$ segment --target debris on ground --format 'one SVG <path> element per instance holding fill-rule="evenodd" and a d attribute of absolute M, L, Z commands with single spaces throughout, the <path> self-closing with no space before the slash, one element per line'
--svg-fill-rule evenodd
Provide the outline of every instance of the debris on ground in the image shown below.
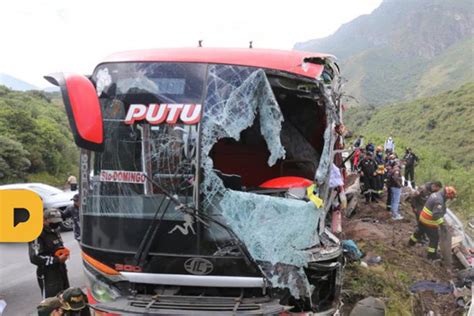
<path fill-rule="evenodd" d="M 382 259 L 380 256 L 374 256 L 376 257 L 371 257 L 366 260 L 367 264 L 370 265 L 376 265 L 380 263 L 381 263 Z"/>
<path fill-rule="evenodd" d="M 384 225 L 377 225 L 373 223 L 366 222 L 354 220 L 348 223 L 344 228 L 344 235 L 348 238 L 354 239 L 355 241 L 362 240 L 376 240 L 385 239 L 386 237 L 385 233 L 379 228 Z"/>
<path fill-rule="evenodd" d="M 462 289 L 461 279 L 470 285 L 470 277 L 474 277 L 474 271 L 467 269 L 456 278 L 457 271 L 464 268 L 457 258 L 453 256 L 452 269 L 447 269 L 440 260 L 434 262 L 427 259 L 426 251 L 427 243 L 408 248 L 407 243 L 416 226 L 416 218 L 409 204 L 405 202 L 401 203 L 401 213 L 405 219 L 398 221 L 391 220 L 391 212 L 386 210 L 386 197 L 384 193 L 378 201 L 368 204 L 358 202 L 356 209 L 351 212 L 350 218 L 343 216 L 343 231 L 340 237 L 346 240 L 353 240 L 365 256 L 360 262 L 349 263 L 346 265 L 342 292 L 344 304 L 341 315 L 348 315 L 357 302 L 368 297 L 378 297 L 386 304 L 386 315 L 428 315 L 457 316 L 465 315 L 469 306 L 471 298 L 461 295 L 463 302 L 460 304 L 460 296 L 453 295 Z M 451 291 L 446 294 L 436 293 L 432 291 L 411 292 L 410 287 L 420 281 L 428 281 L 451 286 Z M 464 237 L 460 240 L 458 228 L 454 230 L 450 227 L 453 249 L 459 248 L 467 262 L 472 255 L 464 244 Z M 349 205 L 351 198 L 361 200 L 360 193 L 348 195 Z M 409 196 L 409 192 L 404 192 L 403 197 Z M 456 287 L 451 284 L 456 279 Z M 404 187 L 405 191 L 411 190 Z"/>
<path fill-rule="evenodd" d="M 363 254 L 359 249 L 355 242 L 352 240 L 343 240 L 342 243 L 344 253 L 346 257 L 350 261 L 356 261 L 360 259 L 363 255 Z"/>
<path fill-rule="evenodd" d="M 383 301 L 377 298 L 372 297 L 368 297 L 358 302 L 353 309 L 350 314 L 350 316 L 384 316 L 385 314 L 385 305 Z"/>
<path fill-rule="evenodd" d="M 423 280 L 424 281 L 419 281 L 415 283 L 410 287 L 410 292 L 415 293 L 425 291 L 432 291 L 437 294 L 448 294 L 453 293 L 454 289 L 454 287 L 449 283 L 442 283 L 433 281 L 429 281 Z"/>

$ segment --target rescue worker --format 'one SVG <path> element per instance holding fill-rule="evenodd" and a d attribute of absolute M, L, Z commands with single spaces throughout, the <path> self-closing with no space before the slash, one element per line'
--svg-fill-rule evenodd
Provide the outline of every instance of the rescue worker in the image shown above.
<path fill-rule="evenodd" d="M 383 150 L 382 146 L 377 146 L 375 156 L 375 160 L 377 164 L 376 177 L 376 190 L 378 195 L 381 195 L 383 192 L 384 184 L 385 164 L 384 158 L 383 155 Z"/>
<path fill-rule="evenodd" d="M 364 186 L 363 193 L 368 204 L 371 201 L 375 201 L 376 179 L 375 180 L 376 175 L 377 165 L 375 161 L 372 156 L 372 152 L 368 151 L 360 163 L 359 166 L 360 178 L 361 176 Z"/>
<path fill-rule="evenodd" d="M 419 159 L 418 158 L 412 151 L 411 148 L 406 148 L 405 154 L 403 158 L 403 160 L 405 165 L 405 169 L 404 178 L 405 176 L 404 186 L 408 186 L 408 181 L 410 181 L 412 187 L 415 188 L 414 170 L 415 166 Z"/>
<path fill-rule="evenodd" d="M 80 288 L 68 288 L 63 292 L 58 295 L 59 300 L 61 301 L 62 305 L 63 312 L 65 316 L 91 316 L 90 310 L 88 306 L 88 301 L 87 297 Z"/>
<path fill-rule="evenodd" d="M 390 207 L 392 214 L 392 220 L 402 220 L 403 218 L 399 211 L 401 193 L 402 181 L 400 167 L 398 163 L 394 163 L 388 180 L 391 194 Z"/>
<path fill-rule="evenodd" d="M 446 204 L 447 200 L 456 198 L 456 191 L 454 187 L 450 186 L 446 186 L 443 190 L 433 193 L 429 197 L 418 219 L 418 226 L 416 230 L 409 239 L 409 246 L 413 246 L 420 241 L 424 233 L 429 237 L 429 245 L 427 250 L 428 254 L 428 259 L 434 260 L 440 258 L 437 252 L 439 239 L 439 226 L 444 224 L 444 216 L 446 212 Z"/>
<path fill-rule="evenodd" d="M 63 315 L 62 303 L 58 297 L 50 297 L 45 299 L 37 306 L 38 316 L 59 316 Z"/>
<path fill-rule="evenodd" d="M 418 227 L 420 224 L 418 220 L 420 214 L 426 202 L 431 194 L 437 192 L 442 188 L 442 184 L 438 180 L 433 182 L 428 182 L 418 188 L 410 197 L 410 202 L 412 209 L 415 214 L 417 222 Z M 420 236 L 420 239 L 424 239 L 426 234 L 422 233 Z M 422 228 L 417 228 L 420 230 Z"/>
<path fill-rule="evenodd" d="M 441 181 L 434 181 L 432 182 L 428 182 L 419 187 L 410 197 L 410 203 L 414 212 L 415 212 L 417 218 L 418 218 L 426 202 L 431 194 L 439 191 L 442 187 Z"/>
<path fill-rule="evenodd" d="M 61 212 L 56 209 L 45 209 L 44 214 L 43 229 L 39 237 L 33 241 L 29 243 L 29 255 L 31 263 L 37 266 L 36 272 L 39 286 L 42 294 L 43 299 L 54 296 L 63 290 L 68 288 L 69 284 L 65 262 L 69 257 L 68 251 L 62 251 L 68 249 L 64 247 L 60 234 L 57 230 L 62 221 Z"/>
<path fill-rule="evenodd" d="M 75 194 L 71 200 L 73 201 L 73 205 L 68 206 L 64 211 L 62 214 L 62 219 L 64 220 L 70 217 L 72 218 L 73 222 L 73 227 L 74 237 L 79 243 L 80 241 L 81 232 L 80 229 L 80 213 L 79 215 L 80 201 L 79 194 Z"/>

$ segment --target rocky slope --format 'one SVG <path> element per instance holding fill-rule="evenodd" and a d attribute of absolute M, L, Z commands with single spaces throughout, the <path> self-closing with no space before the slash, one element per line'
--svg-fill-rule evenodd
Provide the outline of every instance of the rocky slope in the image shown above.
<path fill-rule="evenodd" d="M 294 48 L 298 50 L 328 52 L 336 55 L 340 60 L 343 75 L 349 80 L 345 88 L 349 94 L 357 98 L 361 104 L 382 104 L 419 97 L 454 88 L 467 81 L 474 81 L 474 52 L 473 48 L 474 4 L 467 0 L 386 0 L 369 15 L 361 16 L 343 26 L 335 33 L 329 37 L 296 44 Z"/>

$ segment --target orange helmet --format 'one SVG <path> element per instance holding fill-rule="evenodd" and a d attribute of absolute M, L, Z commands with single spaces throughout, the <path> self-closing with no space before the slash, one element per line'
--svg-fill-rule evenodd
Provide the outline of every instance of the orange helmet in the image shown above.
<path fill-rule="evenodd" d="M 376 152 L 382 152 L 383 150 L 382 146 L 377 146 L 376 148 Z"/>
<path fill-rule="evenodd" d="M 456 197 L 457 193 L 455 188 L 451 186 L 446 186 L 445 189 L 446 196 L 448 199 L 452 199 Z"/>

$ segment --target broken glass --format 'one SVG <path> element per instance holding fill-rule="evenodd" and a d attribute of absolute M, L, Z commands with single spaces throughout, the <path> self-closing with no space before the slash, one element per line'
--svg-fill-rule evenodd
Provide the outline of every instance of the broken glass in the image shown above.
<path fill-rule="evenodd" d="M 213 146 L 222 138 L 232 138 L 238 141 L 241 132 L 253 125 L 254 120 L 258 117 L 262 134 L 269 150 L 268 166 L 272 166 L 277 160 L 285 157 L 285 152 L 280 139 L 283 117 L 270 85 L 263 70 L 232 66 L 209 66 L 208 79 L 208 88 L 202 125 L 201 152 L 204 177 L 201 187 L 204 198 L 204 207 L 209 212 L 219 212 L 227 223 L 246 246 L 251 256 L 260 262 L 265 275 L 274 287 L 288 288 L 294 297 L 309 296 L 311 289 L 303 269 L 311 258 L 311 253 L 305 250 L 319 243 L 318 234 L 319 216 L 323 211 L 316 209 L 314 203 L 230 190 L 225 188 L 221 180 L 213 170 L 213 160 L 208 156 Z M 288 127 L 287 138 L 292 134 L 291 127 Z"/>
<path fill-rule="evenodd" d="M 280 135 L 283 117 L 270 85 L 263 70 L 234 66 L 210 65 L 208 71 L 208 87 L 206 99 L 204 105 L 204 113 L 202 122 L 201 151 L 202 166 L 204 171 L 204 178 L 201 188 L 204 195 L 204 206 L 212 204 L 217 195 L 223 197 L 224 189 L 222 181 L 213 171 L 213 163 L 208 154 L 219 139 L 226 138 L 240 139 L 240 133 L 251 126 L 258 114 L 260 122 L 261 132 L 265 139 L 270 153 L 268 160 L 270 166 L 275 164 L 278 159 L 284 157 L 285 151 L 281 143 Z"/>
<path fill-rule="evenodd" d="M 249 252 L 254 259 L 264 263 L 263 270 L 274 287 L 288 288 L 295 297 L 305 296 L 309 293 L 308 282 L 303 269 L 311 259 L 311 253 L 307 249 L 319 243 L 318 227 L 321 210 L 316 209 L 313 203 L 299 200 L 275 197 L 250 193 L 227 190 L 219 204 L 222 214 L 232 229 L 246 246 Z M 286 273 L 291 271 L 290 277 Z"/>
<path fill-rule="evenodd" d="M 305 119 L 285 120 L 264 69 L 224 65 L 199 65 L 145 64 L 118 64 L 119 71 L 104 69 L 99 77 L 100 89 L 106 92 L 101 100 L 103 106 L 106 141 L 105 151 L 96 157 L 93 168 L 97 173 L 106 170 L 140 172 L 152 177 L 159 185 L 178 197 L 184 203 L 192 205 L 197 199 L 197 187 L 201 169 L 203 177 L 200 186 L 201 205 L 199 209 L 229 225 L 246 247 L 253 258 L 259 262 L 262 271 L 274 287 L 288 288 L 294 297 L 309 296 L 312 289 L 303 269 L 313 259 L 308 249 L 320 243 L 318 231 L 324 219 L 324 210 L 316 208 L 313 203 L 295 199 L 288 199 L 227 189 L 214 169 L 214 163 L 210 155 L 212 149 L 219 140 L 229 138 L 239 141 L 242 131 L 257 125 L 269 151 L 267 166 L 272 166 L 288 155 L 289 160 L 314 162 L 314 166 L 305 164 L 305 173 L 313 175 L 317 167 L 315 179 L 320 190 L 319 195 L 324 198 L 328 195 L 327 181 L 332 160 L 332 149 L 334 145 L 334 124 L 338 119 L 335 100 L 329 86 L 319 85 L 325 102 L 327 122 L 306 120 L 313 112 L 294 112 L 297 116 Z M 149 216 L 163 197 L 146 180 L 141 183 L 127 183 L 92 181 L 92 199 L 97 205 L 86 209 L 86 213 L 112 214 L 116 216 L 137 217 Z M 127 98 L 133 96 L 133 102 L 147 104 L 151 102 L 203 103 L 203 115 L 199 126 L 171 125 L 164 124 L 155 126 L 144 124 L 125 125 L 123 121 L 126 108 L 131 102 Z M 323 153 L 319 153 L 308 140 L 306 131 L 314 124 L 325 125 Z M 220 232 L 212 229 L 210 223 L 208 231 L 216 243 L 223 241 L 215 253 L 236 254 L 237 250 L 234 245 L 228 245 Z M 183 221 L 191 225 L 197 221 L 187 218 L 172 204 L 164 219 L 177 219 L 183 217 Z M 114 83 L 110 85 L 110 75 Z"/>

